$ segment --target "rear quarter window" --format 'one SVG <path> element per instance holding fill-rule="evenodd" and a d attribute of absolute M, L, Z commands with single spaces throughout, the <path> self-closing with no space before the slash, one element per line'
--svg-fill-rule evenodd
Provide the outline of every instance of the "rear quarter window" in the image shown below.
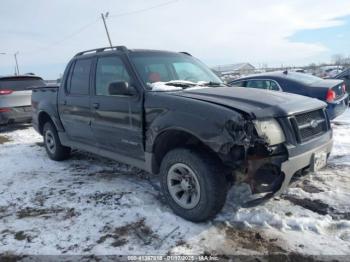
<path fill-rule="evenodd" d="M 92 63 L 92 59 L 79 59 L 81 60 L 77 60 L 72 70 L 71 75 L 69 90 L 69 93 L 73 95 L 87 95 L 89 94 L 90 72 Z"/>

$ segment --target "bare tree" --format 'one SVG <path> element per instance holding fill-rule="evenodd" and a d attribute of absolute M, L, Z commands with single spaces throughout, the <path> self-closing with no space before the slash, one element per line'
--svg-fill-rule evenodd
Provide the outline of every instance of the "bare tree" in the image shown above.
<path fill-rule="evenodd" d="M 332 57 L 332 61 L 335 65 L 339 66 L 343 64 L 344 64 L 345 60 L 345 56 L 342 54 L 334 54 Z"/>

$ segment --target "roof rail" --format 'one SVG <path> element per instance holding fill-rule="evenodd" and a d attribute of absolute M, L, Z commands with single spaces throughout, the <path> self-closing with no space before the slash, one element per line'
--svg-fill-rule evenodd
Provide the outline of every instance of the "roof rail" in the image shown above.
<path fill-rule="evenodd" d="M 125 46 L 114 46 L 110 47 L 105 47 L 93 49 L 80 52 L 75 55 L 76 56 L 74 57 L 79 56 L 89 53 L 93 53 L 96 52 L 94 53 L 102 52 L 108 50 L 115 50 L 125 52 L 128 50 Z"/>
<path fill-rule="evenodd" d="M 190 53 L 186 52 L 178 52 L 189 56 L 192 56 Z"/>

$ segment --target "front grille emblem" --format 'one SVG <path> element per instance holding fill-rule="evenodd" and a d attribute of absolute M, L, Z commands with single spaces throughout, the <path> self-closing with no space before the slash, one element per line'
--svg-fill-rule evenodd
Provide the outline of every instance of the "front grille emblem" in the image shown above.
<path fill-rule="evenodd" d="M 310 127 L 315 128 L 319 127 L 318 126 L 318 121 L 314 120 L 310 120 L 309 123 Z"/>

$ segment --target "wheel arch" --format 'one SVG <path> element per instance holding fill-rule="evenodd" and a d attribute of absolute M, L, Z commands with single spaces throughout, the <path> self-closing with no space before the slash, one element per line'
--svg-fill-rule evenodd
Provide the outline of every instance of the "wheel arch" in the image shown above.
<path fill-rule="evenodd" d="M 40 134 L 43 135 L 43 131 L 45 123 L 50 121 L 51 122 L 55 125 L 54 122 L 51 117 L 47 112 L 43 111 L 41 111 L 38 115 L 38 129 Z"/>
<path fill-rule="evenodd" d="M 170 151 L 176 148 L 191 148 L 196 147 L 196 149 L 200 151 L 204 151 L 212 155 L 212 157 L 218 161 L 222 162 L 218 154 L 197 136 L 187 130 L 177 129 L 174 128 L 165 130 L 158 134 L 154 141 L 152 148 L 151 169 L 152 173 L 159 173 L 161 163 L 165 155 Z"/>

